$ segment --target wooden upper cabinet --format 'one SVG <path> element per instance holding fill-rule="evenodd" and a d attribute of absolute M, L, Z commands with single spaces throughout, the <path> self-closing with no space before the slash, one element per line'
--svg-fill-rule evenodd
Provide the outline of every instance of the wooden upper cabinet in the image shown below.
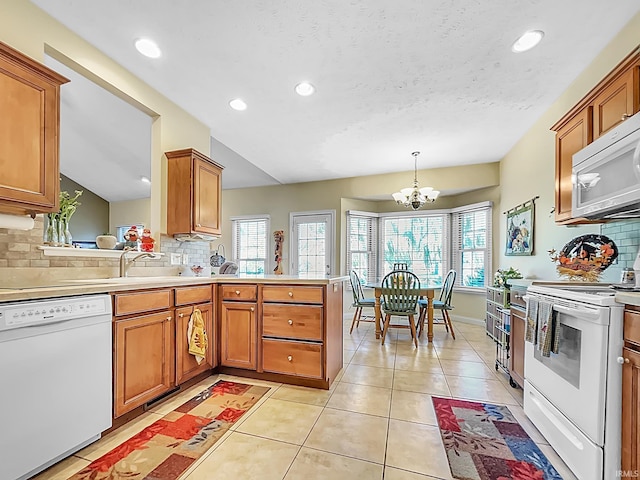
<path fill-rule="evenodd" d="M 556 206 L 555 211 L 555 222 L 562 223 L 571 220 L 572 200 L 572 156 L 591 142 L 592 138 L 592 132 L 591 117 L 592 119 L 591 107 L 587 107 L 571 120 L 558 130 L 556 136 L 556 147 L 555 202 Z"/>
<path fill-rule="evenodd" d="M 556 134 L 555 222 L 563 225 L 587 223 L 599 223 L 582 218 L 573 218 L 571 214 L 572 198 L 572 189 L 571 176 L 573 155 L 603 134 L 615 127 L 628 117 L 640 111 L 640 49 L 636 49 L 619 64 L 579 102 L 551 128 Z"/>
<path fill-rule="evenodd" d="M 604 89 L 595 99 L 593 103 L 593 138 L 594 140 L 611 129 L 623 122 L 627 117 L 632 115 L 638 111 L 637 102 L 633 100 L 637 95 L 638 90 L 637 67 L 630 69 Z"/>
<path fill-rule="evenodd" d="M 57 211 L 59 190 L 59 122 L 60 86 L 69 80 L 41 64 L 0 42 L 0 127 L 0 211 L 12 214 L 31 214 Z"/>
<path fill-rule="evenodd" d="M 168 163 L 167 222 L 167 233 L 171 235 L 190 234 L 221 235 L 221 176 L 223 167 L 194 149 L 166 152 Z"/>

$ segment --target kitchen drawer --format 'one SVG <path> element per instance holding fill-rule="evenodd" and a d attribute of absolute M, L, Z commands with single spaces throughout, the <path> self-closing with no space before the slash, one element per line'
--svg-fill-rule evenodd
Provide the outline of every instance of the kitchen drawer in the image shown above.
<path fill-rule="evenodd" d="M 626 310 L 624 314 L 624 341 L 631 342 L 640 345 L 640 312 L 630 311 Z"/>
<path fill-rule="evenodd" d="M 285 286 L 265 285 L 263 288 L 263 302 L 286 302 L 323 304 L 323 286 Z"/>
<path fill-rule="evenodd" d="M 119 316 L 170 308 L 172 306 L 171 289 L 158 290 L 128 293 L 114 294 L 114 315 Z"/>
<path fill-rule="evenodd" d="M 323 308 L 319 306 L 305 305 L 263 304 L 263 328 L 262 335 L 311 340 L 322 340 L 322 332 Z"/>
<path fill-rule="evenodd" d="M 508 291 L 504 290 L 505 289 L 502 289 L 494 291 L 494 301 L 501 305 L 501 306 L 505 305 L 505 298 L 508 294 Z"/>
<path fill-rule="evenodd" d="M 225 300 L 254 301 L 257 300 L 257 285 L 247 285 L 238 284 L 234 285 L 222 285 L 222 299 Z"/>
<path fill-rule="evenodd" d="M 322 378 L 322 345 L 313 343 L 286 341 L 263 339 L 263 347 L 262 351 L 263 361 L 263 371 L 269 372 L 314 378 Z"/>
<path fill-rule="evenodd" d="M 491 288 L 487 288 L 486 292 L 486 296 L 487 300 L 494 301 L 494 295 L 495 291 Z"/>
<path fill-rule="evenodd" d="M 526 309 L 526 303 L 524 299 L 524 295 L 526 294 L 526 289 L 512 289 L 510 296 L 510 302 L 512 306 L 514 305 L 523 309 Z"/>
<path fill-rule="evenodd" d="M 202 303 L 210 303 L 212 300 L 212 284 L 198 286 L 175 288 L 175 305 L 178 306 Z"/>

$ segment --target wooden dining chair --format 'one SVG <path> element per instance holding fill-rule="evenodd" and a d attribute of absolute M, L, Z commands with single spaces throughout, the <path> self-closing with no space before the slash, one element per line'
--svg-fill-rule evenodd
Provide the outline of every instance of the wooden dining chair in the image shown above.
<path fill-rule="evenodd" d="M 387 332 L 389 327 L 409 328 L 411 330 L 412 338 L 416 347 L 418 346 L 418 341 L 415 320 L 419 297 L 420 282 L 417 276 L 411 272 L 407 271 L 393 271 L 385 276 L 381 285 L 381 309 L 384 316 L 384 325 L 382 333 L 382 345 L 384 345 Z M 391 324 L 391 316 L 400 316 L 407 317 L 409 325 Z"/>
<path fill-rule="evenodd" d="M 349 275 L 353 296 L 353 301 L 352 305 L 355 309 L 354 315 L 350 329 L 350 334 L 352 333 L 354 326 L 358 327 L 360 321 L 371 322 L 375 322 L 375 314 L 362 316 L 362 312 L 363 308 L 375 308 L 375 298 L 365 298 L 361 282 L 356 272 L 352 270 Z"/>
<path fill-rule="evenodd" d="M 445 278 L 440 294 L 439 299 L 433 301 L 433 306 L 434 312 L 439 309 L 442 313 L 442 322 L 438 322 L 444 324 L 447 332 L 451 333 L 453 339 L 455 339 L 455 334 L 451 320 L 448 312 L 453 309 L 451 302 L 452 294 L 456 276 L 456 270 L 450 270 Z M 418 336 L 421 336 L 428 307 L 427 299 L 420 299 L 419 301 L 420 313 L 418 321 L 419 327 Z M 434 317 L 434 326 L 436 323 Z"/>

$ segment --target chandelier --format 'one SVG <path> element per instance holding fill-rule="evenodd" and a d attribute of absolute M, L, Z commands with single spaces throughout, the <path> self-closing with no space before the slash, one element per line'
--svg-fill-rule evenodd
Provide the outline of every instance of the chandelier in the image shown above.
<path fill-rule="evenodd" d="M 404 188 L 392 195 L 397 204 L 416 210 L 422 207 L 426 203 L 434 202 L 437 198 L 440 192 L 430 187 L 419 188 L 417 177 L 417 158 L 420 152 L 412 152 L 414 159 L 414 180 L 413 187 Z"/>

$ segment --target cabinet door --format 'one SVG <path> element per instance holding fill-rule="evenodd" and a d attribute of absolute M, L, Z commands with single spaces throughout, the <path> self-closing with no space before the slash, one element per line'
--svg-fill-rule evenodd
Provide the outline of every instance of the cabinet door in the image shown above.
<path fill-rule="evenodd" d="M 256 358 L 257 340 L 256 303 L 230 302 L 223 302 L 221 310 L 221 365 L 255 370 L 257 366 Z"/>
<path fill-rule="evenodd" d="M 58 210 L 59 174 L 59 91 L 60 85 L 68 80 L 0 42 L 0 113 L 0 139 L 0 204 L 0 210 L 11 213 L 49 212 Z"/>
<path fill-rule="evenodd" d="M 622 76 L 615 81 L 605 89 L 594 99 L 593 106 L 593 138 L 594 140 L 619 124 L 637 111 L 634 104 L 634 70 L 632 67 Z"/>
<path fill-rule="evenodd" d="M 194 160 L 194 187 L 193 224 L 192 228 L 194 232 L 209 234 L 221 234 L 221 170 L 216 166 L 206 161 L 196 157 Z"/>
<path fill-rule="evenodd" d="M 214 348 L 216 341 L 214 334 L 213 321 L 213 308 L 211 303 L 187 307 L 177 308 L 175 312 L 176 324 L 176 384 L 178 385 L 201 373 L 205 372 L 214 368 L 214 360 L 215 356 Z M 195 307 L 201 311 L 205 325 L 205 329 L 208 339 L 208 347 L 204 358 L 199 365 L 195 356 L 189 353 L 189 346 L 187 333 L 189 321 Z"/>
<path fill-rule="evenodd" d="M 173 339 L 173 319 L 171 310 L 124 320 L 116 320 L 115 325 L 115 347 L 114 386 L 115 393 L 114 408 L 114 415 L 117 417 L 163 394 L 173 387 L 174 344 Z"/>
<path fill-rule="evenodd" d="M 623 368 L 622 391 L 622 450 L 621 467 L 623 471 L 638 471 L 640 467 L 640 357 L 640 353 L 634 351 L 628 348 L 623 348 L 623 355 L 625 361 Z"/>
<path fill-rule="evenodd" d="M 525 337 L 525 312 L 515 308 L 511 308 L 511 340 L 510 363 L 510 374 L 513 380 L 521 386 L 524 386 L 524 359 Z"/>
<path fill-rule="evenodd" d="M 591 142 L 592 136 L 591 120 L 592 118 L 591 107 L 587 107 L 556 132 L 556 161 L 555 184 L 555 222 L 563 223 L 571 220 L 572 198 L 572 158 L 575 153 Z"/>

